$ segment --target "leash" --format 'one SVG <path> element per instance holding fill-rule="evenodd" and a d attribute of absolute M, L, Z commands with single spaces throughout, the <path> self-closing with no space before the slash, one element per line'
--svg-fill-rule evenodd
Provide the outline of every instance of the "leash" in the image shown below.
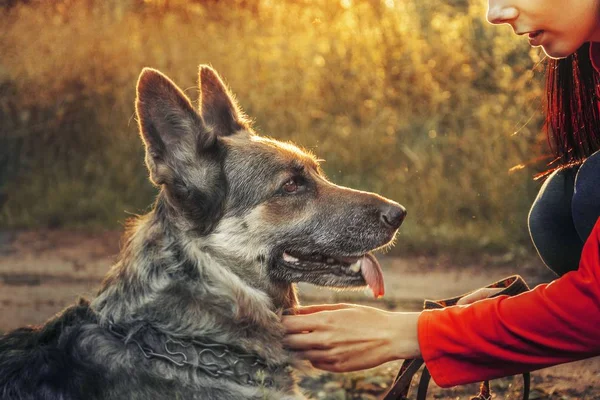
<path fill-rule="evenodd" d="M 398 373 L 390 390 L 384 395 L 383 400 L 407 400 L 411 383 L 414 376 L 424 363 L 423 359 L 407 359 L 403 363 Z M 490 297 L 496 297 L 504 295 L 513 296 L 528 291 L 529 288 L 523 279 L 516 274 L 485 287 L 488 288 L 502 288 L 504 289 Z M 433 309 L 439 309 L 454 305 L 467 294 L 456 297 L 437 301 L 425 300 L 424 305 L 424 310 Z M 431 376 L 427 368 L 428 367 L 424 367 L 417 390 L 417 400 L 426 400 L 427 392 Z M 485 381 L 481 383 L 478 395 L 474 396 L 469 400 L 491 400 L 492 396 L 489 381 Z M 530 373 L 523 373 L 523 400 L 528 400 L 530 391 Z"/>

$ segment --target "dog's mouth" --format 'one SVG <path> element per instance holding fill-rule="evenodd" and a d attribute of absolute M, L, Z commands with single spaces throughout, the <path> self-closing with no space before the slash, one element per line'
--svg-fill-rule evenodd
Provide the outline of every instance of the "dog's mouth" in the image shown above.
<path fill-rule="evenodd" d="M 320 284 L 326 286 L 362 286 L 367 285 L 372 291 L 375 298 L 378 298 L 384 295 L 384 281 L 381 266 L 373 254 L 369 253 L 357 256 L 336 256 L 321 254 L 315 254 L 305 255 L 287 251 L 282 254 L 281 261 L 287 268 L 309 274 L 313 276 L 312 283 Z M 342 279 L 344 282 L 333 282 L 330 284 L 317 278 L 320 275 L 334 275 Z"/>

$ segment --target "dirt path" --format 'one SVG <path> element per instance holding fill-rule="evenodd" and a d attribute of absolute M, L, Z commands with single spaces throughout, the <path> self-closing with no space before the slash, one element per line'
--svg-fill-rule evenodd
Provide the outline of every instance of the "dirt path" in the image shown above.
<path fill-rule="evenodd" d="M 57 231 L 38 231 L 34 232 L 0 232 L 0 331 L 6 331 L 24 325 L 41 323 L 72 302 L 79 296 L 93 297 L 95 291 L 119 250 L 119 232 L 89 233 Z M 375 302 L 367 292 L 337 292 L 308 285 L 300 284 L 300 295 L 303 303 L 355 302 L 388 309 L 405 310 L 419 310 L 423 298 L 445 298 L 466 292 L 512 274 L 518 271 L 532 286 L 552 278 L 536 260 L 517 263 L 502 257 L 484 257 L 480 263 L 470 263 L 458 266 L 446 258 L 419 257 L 403 258 L 380 257 L 386 280 L 386 296 Z M 533 375 L 533 399 L 600 399 L 600 358 L 589 360 L 537 371 Z M 386 389 L 398 367 L 394 362 L 376 369 L 350 374 L 327 374 L 303 379 L 302 385 L 315 399 L 374 399 Z M 476 384 L 444 391 L 432 385 L 430 398 L 445 399 L 466 399 L 477 392 Z M 507 378 L 496 383 L 495 399 L 517 399 L 521 383 L 520 378 Z"/>

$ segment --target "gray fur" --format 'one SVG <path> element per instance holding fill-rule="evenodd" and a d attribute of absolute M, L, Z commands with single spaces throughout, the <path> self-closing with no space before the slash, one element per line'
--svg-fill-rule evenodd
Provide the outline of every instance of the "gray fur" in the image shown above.
<path fill-rule="evenodd" d="M 291 368 L 303 366 L 281 345 L 284 333 L 280 320 L 282 311 L 298 305 L 294 282 L 303 281 L 334 287 L 362 287 L 366 283 L 360 274 L 350 272 L 341 261 L 330 265 L 308 259 L 295 266 L 282 261 L 284 251 L 313 257 L 316 253 L 340 258 L 358 256 L 391 242 L 404 216 L 403 207 L 379 196 L 333 185 L 325 178 L 315 158 L 294 145 L 256 136 L 218 75 L 208 67 L 200 67 L 201 105 L 197 113 L 185 95 L 159 71 L 144 69 L 138 83 L 137 113 L 151 180 L 161 189 L 153 211 L 130 224 L 120 256 L 106 277 L 97 297 L 90 303 L 71 308 L 40 331 L 24 333 L 28 340 L 52 326 L 52 348 L 59 348 L 69 337 L 68 357 L 57 359 L 55 364 L 67 364 L 60 382 L 46 398 L 37 393 L 31 398 L 76 399 L 85 391 L 88 399 L 301 399 Z M 159 343 L 166 338 L 201 338 L 234 346 L 245 353 L 258 355 L 274 370 L 272 387 L 244 385 L 227 378 L 215 378 L 189 367 L 180 367 L 161 360 L 144 358 L 138 347 L 119 339 L 107 329 L 111 323 L 120 326 L 128 339 L 140 334 L 144 343 Z M 27 398 L 28 389 L 16 377 L 30 366 L 37 354 L 28 349 L 22 336 L 10 334 L 0 340 L 0 371 L 16 378 L 0 382 L 0 398 Z M 2 347 L 23 346 L 23 354 L 17 357 Z M 300 183 L 292 194 L 283 189 L 290 181 Z M 31 372 L 39 382 L 43 379 Z M 77 380 L 71 377 L 77 371 Z"/>

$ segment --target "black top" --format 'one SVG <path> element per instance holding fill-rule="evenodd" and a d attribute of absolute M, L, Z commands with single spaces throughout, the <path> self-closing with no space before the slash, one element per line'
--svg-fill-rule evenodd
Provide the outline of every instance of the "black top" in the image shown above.
<path fill-rule="evenodd" d="M 546 265 L 559 275 L 577 269 L 583 246 L 600 215 L 600 150 L 588 158 L 581 166 L 557 171 L 550 175 L 542 187 L 530 210 L 529 219 L 529 229 L 534 244 L 540 256 Z"/>

